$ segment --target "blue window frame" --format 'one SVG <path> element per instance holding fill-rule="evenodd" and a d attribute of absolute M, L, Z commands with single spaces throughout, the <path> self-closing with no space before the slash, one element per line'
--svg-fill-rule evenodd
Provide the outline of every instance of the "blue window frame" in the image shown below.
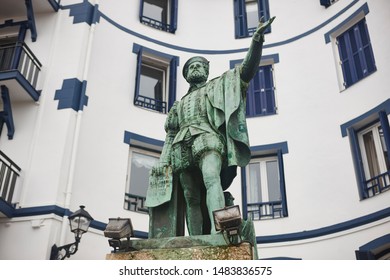
<path fill-rule="evenodd" d="M 390 248 L 390 234 L 386 234 L 371 241 L 365 244 L 355 251 L 356 259 L 359 260 L 387 260 Z"/>
<path fill-rule="evenodd" d="M 163 113 L 167 113 L 176 99 L 176 86 L 177 68 L 179 63 L 179 59 L 178 57 L 165 54 L 134 44 L 132 52 L 137 54 L 136 78 L 134 100 L 134 105 Z"/>
<path fill-rule="evenodd" d="M 365 18 L 364 18 L 336 38 L 343 75 L 344 81 L 343 86 L 347 88 L 376 71 L 376 67 L 372 47 Z"/>
<path fill-rule="evenodd" d="M 244 38 L 252 36 L 258 25 L 259 19 L 263 17 L 263 21 L 267 21 L 270 17 L 269 4 L 268 0 L 234 0 L 234 5 L 235 27 L 235 38 Z M 265 33 L 271 32 L 271 27 L 269 27 Z"/>
<path fill-rule="evenodd" d="M 124 209 L 137 212 L 148 213 L 148 209 L 145 205 L 146 196 L 149 182 L 149 174 L 153 166 L 158 162 L 159 158 L 159 154 L 155 154 L 147 151 L 143 149 L 130 148 L 129 161 L 128 168 L 126 189 L 124 203 Z"/>
<path fill-rule="evenodd" d="M 357 181 L 359 190 L 360 198 L 364 199 L 372 197 L 390 189 L 390 129 L 389 124 L 390 104 L 390 99 L 370 111 L 341 126 L 343 136 L 349 136 Z"/>
<path fill-rule="evenodd" d="M 247 93 L 246 116 L 251 117 L 263 116 L 275 114 L 277 113 L 277 108 L 275 95 L 275 91 L 273 71 L 273 65 L 279 62 L 279 54 L 273 54 L 269 55 L 262 56 L 258 70 L 255 75 L 253 79 L 249 82 Z M 230 62 L 230 68 L 234 68 L 236 64 L 242 63 L 242 60 L 234 60 Z"/>
<path fill-rule="evenodd" d="M 172 33 L 175 33 L 177 26 L 178 0 L 140 0 L 140 22 L 150 26 L 157 29 Z"/>
<path fill-rule="evenodd" d="M 260 66 L 254 77 L 251 81 L 248 88 L 247 97 L 246 111 L 247 117 L 265 116 L 266 115 L 276 114 L 275 89 L 273 79 L 273 65 L 268 65 Z"/>
<path fill-rule="evenodd" d="M 149 181 L 149 173 L 152 167 L 158 162 L 161 152 L 163 146 L 163 142 L 152 138 L 147 137 L 127 131 L 125 131 L 124 139 L 124 143 L 129 145 L 129 157 L 125 192 L 124 199 L 124 209 L 141 213 L 147 214 L 148 210 L 145 204 L 146 197 Z"/>
<path fill-rule="evenodd" d="M 253 220 L 258 220 L 280 218 L 288 216 L 284 173 L 283 154 L 288 153 L 287 143 L 283 142 L 275 144 L 251 147 L 252 158 L 249 164 L 245 167 L 241 169 L 242 186 L 243 196 L 243 209 L 244 219 L 249 217 Z"/>

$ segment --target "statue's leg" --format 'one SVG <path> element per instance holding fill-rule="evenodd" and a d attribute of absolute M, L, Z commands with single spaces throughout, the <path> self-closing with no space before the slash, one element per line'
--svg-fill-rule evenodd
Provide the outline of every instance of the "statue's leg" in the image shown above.
<path fill-rule="evenodd" d="M 206 201 L 210 219 L 211 221 L 211 234 L 216 233 L 213 216 L 213 211 L 221 209 L 225 206 L 224 196 L 222 188 L 220 179 L 220 175 L 222 164 L 221 155 L 216 151 L 207 151 L 203 156 L 200 163 L 200 166 L 203 177 L 203 179 L 207 192 L 206 197 Z"/>
<path fill-rule="evenodd" d="M 202 227 L 203 223 L 201 208 L 201 202 L 200 191 L 199 186 L 197 186 L 195 178 L 193 178 L 193 173 L 192 175 L 190 171 L 186 170 L 180 173 L 180 182 L 182 186 L 184 196 L 186 203 L 186 217 L 187 227 L 190 235 L 202 235 L 203 231 Z"/>

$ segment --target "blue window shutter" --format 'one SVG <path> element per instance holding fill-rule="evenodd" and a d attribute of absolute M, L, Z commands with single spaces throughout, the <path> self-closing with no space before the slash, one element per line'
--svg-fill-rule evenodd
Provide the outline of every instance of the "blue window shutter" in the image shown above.
<path fill-rule="evenodd" d="M 171 0 L 171 11 L 170 28 L 170 32 L 174 34 L 177 28 L 178 9 L 178 0 Z"/>
<path fill-rule="evenodd" d="M 274 92 L 274 85 L 273 80 L 272 65 L 267 65 L 262 67 L 263 69 L 262 74 L 263 72 L 262 82 L 263 80 L 262 87 L 264 89 L 263 93 L 265 102 L 264 103 L 265 108 L 264 108 L 266 113 L 269 114 L 276 113 L 276 108 Z"/>
<path fill-rule="evenodd" d="M 246 13 L 245 4 L 245 0 L 234 0 L 234 5 L 235 25 L 235 36 L 236 38 L 240 38 L 247 37 L 247 32 L 248 34 L 247 27 Z"/>
<path fill-rule="evenodd" d="M 337 40 L 344 79 L 344 84 L 346 88 L 367 76 L 376 70 L 375 62 L 371 44 L 365 19 L 363 19 L 337 38 Z"/>
<path fill-rule="evenodd" d="M 368 195 L 366 190 L 366 186 L 365 182 L 366 180 L 364 172 L 363 162 L 360 149 L 357 135 L 356 131 L 352 128 L 349 128 L 348 131 L 349 138 L 352 152 L 353 159 L 358 187 L 360 198 L 363 199 L 368 198 Z"/>
<path fill-rule="evenodd" d="M 364 62 L 364 76 L 366 76 L 370 74 L 375 71 L 376 71 L 376 67 L 373 53 L 371 43 L 369 36 L 367 25 L 365 20 L 362 20 L 362 21 L 358 23 L 358 30 L 361 47 L 361 53 L 362 59 Z"/>
<path fill-rule="evenodd" d="M 258 0 L 259 18 L 260 20 L 263 16 L 263 20 L 264 22 L 270 19 L 270 15 L 269 2 L 268 0 Z M 264 33 L 270 33 L 271 31 L 271 27 L 270 25 Z"/>
<path fill-rule="evenodd" d="M 356 77 L 355 78 L 355 82 L 362 79 L 364 77 L 365 67 L 365 63 L 362 54 L 362 45 L 360 37 L 358 25 L 357 25 L 352 28 L 350 32 L 350 36 L 352 51 L 352 55 L 355 66 L 355 73 Z"/>
<path fill-rule="evenodd" d="M 253 80 L 254 88 L 254 92 L 253 90 L 254 96 L 254 104 L 255 108 L 254 109 L 255 115 L 261 115 L 263 114 L 265 110 L 265 106 L 264 89 L 263 87 L 264 83 L 264 79 L 263 68 L 261 67 L 260 66 Z"/>
<path fill-rule="evenodd" d="M 353 55 L 350 54 L 351 50 L 350 42 L 348 33 L 344 33 L 344 34 L 338 37 L 337 39 L 337 43 L 339 50 L 340 59 L 342 67 L 344 80 L 344 85 L 346 88 L 353 84 L 353 71 L 352 73 L 353 65 L 353 61 L 349 58 Z"/>
<path fill-rule="evenodd" d="M 248 219 L 247 202 L 247 183 L 246 172 L 246 168 L 249 168 L 249 165 L 245 166 L 247 167 L 241 167 L 241 177 L 242 195 L 243 214 L 243 217 L 245 220 Z"/>
<path fill-rule="evenodd" d="M 285 186 L 284 167 L 283 161 L 282 150 L 279 149 L 277 153 L 278 159 L 279 176 L 280 184 L 280 189 L 282 200 L 282 215 L 283 217 L 287 217 L 288 216 L 287 203 Z"/>
<path fill-rule="evenodd" d="M 176 89 L 177 73 L 178 59 L 177 57 L 173 57 L 170 62 L 169 82 L 169 86 L 168 101 L 168 111 L 169 111 L 176 99 Z"/>
<path fill-rule="evenodd" d="M 134 99 L 134 103 L 135 105 L 139 94 L 140 84 L 141 69 L 142 59 L 142 55 L 143 49 L 144 48 L 140 47 L 138 53 L 137 60 L 136 73 L 135 90 Z"/>
<path fill-rule="evenodd" d="M 253 85 L 252 83 L 249 83 L 246 96 L 246 116 L 249 117 L 253 115 L 252 112 L 253 100 L 252 102 Z"/>
<path fill-rule="evenodd" d="M 264 17 L 263 20 L 266 21 L 270 18 L 269 4 L 268 0 L 258 0 L 259 18 Z"/>
<path fill-rule="evenodd" d="M 251 81 L 248 88 L 247 99 L 247 116 L 250 117 L 264 115 L 272 114 L 276 113 L 276 107 L 274 91 L 273 75 L 272 70 L 272 65 L 266 65 L 260 67 Z"/>
<path fill-rule="evenodd" d="M 255 99 L 256 94 L 260 94 L 257 92 L 256 91 L 256 87 L 255 83 L 256 79 L 258 82 L 258 71 L 257 71 L 254 77 L 250 82 L 248 87 L 247 94 L 246 114 L 249 117 L 255 116 L 257 115 L 256 110 L 256 105 L 257 107 L 256 101 L 256 97 Z"/>
<path fill-rule="evenodd" d="M 387 115 L 388 114 L 384 111 L 380 111 L 379 114 L 380 121 L 382 129 L 386 147 L 388 160 L 390 163 L 390 130 L 389 121 Z"/>
<path fill-rule="evenodd" d="M 140 22 L 142 22 L 143 12 L 144 0 L 140 0 L 140 5 L 139 16 Z"/>

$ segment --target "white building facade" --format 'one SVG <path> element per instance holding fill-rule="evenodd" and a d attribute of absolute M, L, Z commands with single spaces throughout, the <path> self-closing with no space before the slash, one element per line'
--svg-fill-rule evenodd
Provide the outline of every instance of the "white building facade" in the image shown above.
<path fill-rule="evenodd" d="M 104 259 L 111 250 L 103 233 L 109 217 L 131 218 L 136 238 L 147 238 L 149 219 L 144 203 L 148 171 L 160 154 L 165 136 L 164 125 L 168 109 L 188 91 L 188 85 L 182 76 L 182 67 L 189 57 L 200 55 L 210 61 L 210 79 L 218 76 L 243 60 L 250 43 L 250 37 L 260 17 L 277 17 L 266 35 L 261 63 L 247 94 L 247 119 L 252 155 L 250 165 L 240 169 L 229 190 L 240 207 L 243 217 L 254 220 L 259 257 L 263 259 L 390 259 L 390 144 L 390 94 L 388 82 L 390 75 L 390 38 L 384 35 L 390 30 L 390 2 L 385 0 L 292 1 L 272 0 L 216 0 L 212 1 L 166 0 L 0 0 L 0 152 L 0 259 L 49 259 L 52 245 L 60 246 L 75 241 L 68 225 L 68 216 L 83 204 L 94 219 L 88 232 L 83 235 L 78 251 L 71 259 Z"/>

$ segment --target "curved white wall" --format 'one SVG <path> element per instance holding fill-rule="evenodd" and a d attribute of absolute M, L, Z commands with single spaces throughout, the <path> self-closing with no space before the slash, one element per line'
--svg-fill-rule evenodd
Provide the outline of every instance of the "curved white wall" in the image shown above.
<path fill-rule="evenodd" d="M 187 91 L 188 85 L 181 75 L 182 67 L 187 59 L 195 55 L 204 55 L 210 62 L 210 79 L 229 69 L 229 61 L 245 58 L 244 50 L 250 45 L 250 39 L 234 39 L 233 1 L 220 0 L 208 1 L 178 1 L 178 27 L 175 34 L 160 31 L 139 23 L 139 1 L 89 1 L 93 5 L 98 4 L 99 22 L 90 26 L 86 22 L 74 24 L 68 5 L 83 2 L 63 0 L 60 4 L 64 7 L 54 14 L 36 14 L 36 21 L 39 34 L 37 42 L 28 44 L 44 65 L 40 82 L 41 100 L 24 110 L 20 103 L 14 110 L 17 133 L 14 140 L 0 139 L 1 149 L 21 166 L 23 171 L 19 204 L 22 208 L 55 205 L 74 211 L 83 203 L 95 220 L 106 224 L 110 217 L 131 217 L 135 230 L 148 232 L 148 215 L 123 210 L 123 203 L 130 146 L 124 142 L 124 131 L 163 141 L 165 137 L 164 129 L 165 115 L 133 106 L 137 55 L 132 52 L 134 43 L 160 52 L 179 57 L 177 85 L 177 100 Z M 390 191 L 361 202 L 359 195 L 348 137 L 342 137 L 340 126 L 379 105 L 389 98 L 386 80 L 390 75 L 388 47 L 390 40 L 383 32 L 390 29 L 388 1 L 339 1 L 326 9 L 316 1 L 309 0 L 293 1 L 271 0 L 270 5 L 271 16 L 276 16 L 271 33 L 267 35 L 263 55 L 279 55 L 279 62 L 274 65 L 277 106 L 278 110 L 276 115 L 248 119 L 250 145 L 255 146 L 283 142 L 288 143 L 288 153 L 283 155 L 286 187 L 288 217 L 274 220 L 255 221 L 257 237 L 287 236 L 317 230 L 324 233 L 318 237 L 258 245 L 260 258 L 291 257 L 307 259 L 355 259 L 354 251 L 366 243 L 390 232 L 389 217 L 346 230 L 330 234 L 327 229 L 349 221 L 360 221 L 365 216 L 389 208 Z M 326 43 L 324 35 L 355 13 L 367 2 L 369 9 L 366 18 L 378 71 L 346 90 L 340 91 L 332 43 Z M 42 232 L 33 242 L 46 244 L 48 235 L 50 240 L 46 251 L 32 255 L 10 255 L 8 250 L 1 250 L 0 258 L 48 258 L 51 242 L 66 242 L 72 239 L 71 233 L 61 229 L 61 217 L 43 216 L 45 227 L 31 227 L 29 217 L 22 220 L 0 218 L 0 236 L 0 247 L 9 248 L 9 240 L 22 222 L 25 232 Z M 88 106 L 77 113 L 71 109 L 57 110 L 58 100 L 54 100 L 55 92 L 60 89 L 64 80 L 73 78 L 87 81 Z M 92 229 L 84 237 L 75 259 L 103 259 L 110 250 L 101 230 Z M 239 174 L 229 189 L 236 198 L 235 202 L 241 204 L 241 179 Z"/>

